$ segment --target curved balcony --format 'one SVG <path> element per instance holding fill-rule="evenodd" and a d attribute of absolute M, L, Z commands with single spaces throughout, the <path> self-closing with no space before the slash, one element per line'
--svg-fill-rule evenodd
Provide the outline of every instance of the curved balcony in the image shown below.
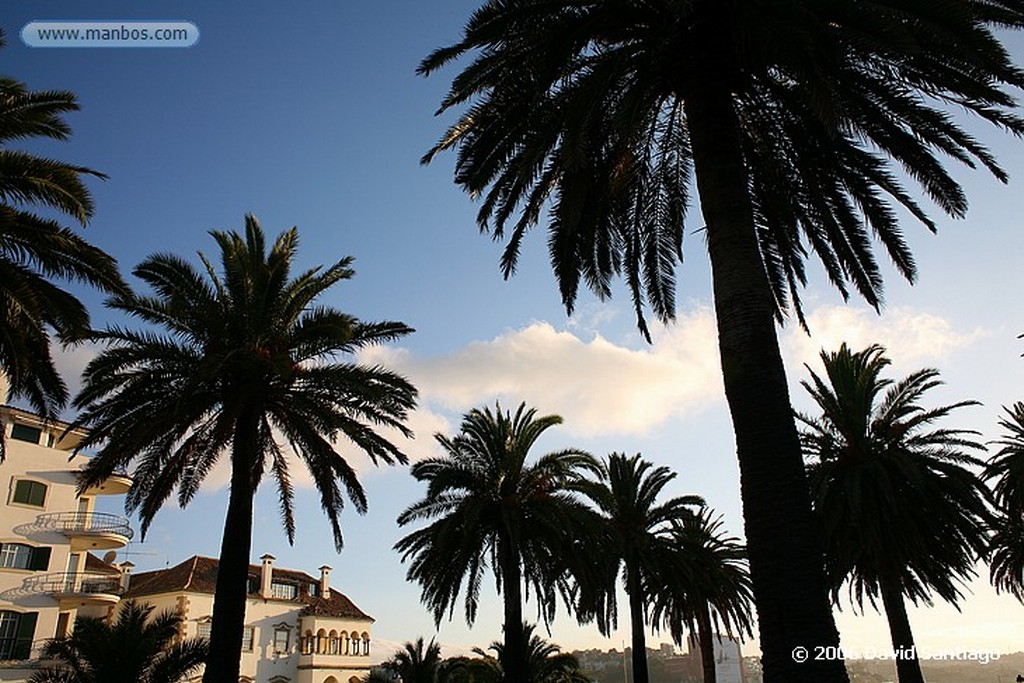
<path fill-rule="evenodd" d="M 39 515 L 35 520 L 45 528 L 56 530 L 70 539 L 72 551 L 93 550 L 104 550 L 124 547 L 133 536 L 133 531 L 127 518 L 115 514 L 92 512 L 59 512 Z"/>
<path fill-rule="evenodd" d="M 59 601 L 60 609 L 73 609 L 87 605 L 112 605 L 117 603 L 124 591 L 119 575 L 94 572 L 80 572 L 76 573 L 66 573 L 46 574 L 26 580 L 26 586 L 36 592 L 47 593 Z"/>
<path fill-rule="evenodd" d="M 133 479 L 125 473 L 114 473 L 99 484 L 90 487 L 82 491 L 81 495 L 123 495 L 130 489 L 133 483 Z"/>

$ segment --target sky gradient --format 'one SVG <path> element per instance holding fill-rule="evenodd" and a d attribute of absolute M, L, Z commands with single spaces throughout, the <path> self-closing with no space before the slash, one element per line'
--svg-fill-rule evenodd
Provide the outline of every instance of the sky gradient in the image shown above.
<path fill-rule="evenodd" d="M 497 268 L 501 248 L 476 232 L 474 203 L 451 183 L 451 154 L 424 168 L 418 160 L 454 119 L 433 117 L 454 69 L 424 80 L 414 67 L 430 50 L 455 40 L 476 3 L 469 0 L 304 3 L 301 12 L 282 3 L 24 1 L 0 6 L 8 46 L 0 52 L 0 73 L 23 80 L 33 89 L 68 89 L 77 93 L 83 111 L 67 117 L 75 131 L 71 142 L 22 144 L 29 151 L 102 170 L 110 179 L 90 184 L 98 208 L 85 236 L 114 255 L 126 272 L 150 253 L 214 253 L 209 229 L 241 230 L 245 212 L 256 213 L 269 235 L 297 224 L 303 268 L 353 254 L 357 276 L 333 290 L 324 302 L 368 320 L 401 320 L 418 330 L 399 344 L 368 351 L 361 360 L 382 363 L 409 376 L 420 390 L 420 408 L 409 422 L 418 437 L 407 447 L 412 458 L 437 453 L 431 434 L 452 432 L 467 409 L 499 401 L 511 408 L 522 401 L 566 419 L 540 442 L 537 453 L 573 446 L 595 453 L 637 452 L 678 472 L 669 494 L 699 493 L 724 516 L 729 530 L 743 534 L 732 430 L 722 392 L 699 207 L 688 215 L 676 325 L 655 328 L 650 346 L 636 333 L 629 298 L 620 287 L 609 303 L 583 293 L 575 316 L 566 318 L 546 257 L 543 225 L 526 242 L 518 273 L 506 283 Z M 811 335 L 790 324 L 781 335 L 795 406 L 811 409 L 799 383 L 820 349 L 881 343 L 888 348 L 896 377 L 926 366 L 938 368 L 947 384 L 930 397 L 936 404 L 976 398 L 984 405 L 958 411 L 956 425 L 996 439 L 1000 406 L 1024 399 L 1024 317 L 1021 313 L 1024 193 L 1024 143 L 980 126 L 971 129 L 990 144 L 1012 177 L 1007 187 L 981 172 L 958 171 L 972 202 L 967 220 L 951 221 L 932 211 L 941 228 L 937 237 L 908 220 L 904 228 L 920 269 L 919 282 L 910 287 L 886 264 L 886 307 L 880 316 L 857 301 L 845 304 L 813 264 L 805 297 Z M 272 487 L 265 482 L 257 503 L 253 558 L 270 551 L 280 566 L 312 572 L 323 563 L 333 566 L 332 582 L 375 618 L 374 638 L 398 642 L 436 632 L 392 545 L 404 532 L 394 524 L 399 512 L 424 493 L 404 468 L 377 469 L 353 454 L 369 493 L 370 512 L 344 515 L 345 550 L 337 556 L 315 495 L 297 467 L 297 544 L 287 546 Z M 1024 607 L 987 587 L 985 568 L 958 611 L 945 605 L 910 612 L 920 648 L 1006 652 L 1021 650 Z M 201 30 L 198 44 L 186 49 L 49 49 L 25 47 L 17 34 L 29 20 L 189 20 Z M 157 517 L 144 543 L 133 543 L 127 556 L 142 571 L 174 564 L 193 554 L 217 555 L 226 500 L 226 472 L 220 471 L 186 511 L 169 506 Z M 500 636 L 500 607 L 488 582 L 477 623 L 468 630 L 460 607 L 440 627 L 438 639 L 456 646 L 484 645 Z M 889 646 L 885 619 L 870 611 L 861 617 L 846 602 L 837 617 L 845 648 L 856 653 Z M 622 647 L 629 621 L 609 640 L 560 612 L 550 635 L 565 648 Z M 96 350 L 81 346 L 60 358 L 70 383 Z M 82 292 L 98 324 L 117 321 L 94 292 Z M 1011 35 L 1007 45 L 1024 62 L 1024 41 Z"/>

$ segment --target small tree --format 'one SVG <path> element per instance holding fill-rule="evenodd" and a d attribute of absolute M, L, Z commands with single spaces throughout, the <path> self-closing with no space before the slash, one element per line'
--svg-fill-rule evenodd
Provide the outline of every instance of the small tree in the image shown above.
<path fill-rule="evenodd" d="M 123 604 L 113 622 L 97 618 L 78 618 L 71 635 L 49 641 L 43 650 L 42 658 L 56 660 L 59 664 L 38 670 L 30 677 L 30 683 L 177 683 L 196 671 L 205 661 L 208 650 L 207 641 L 194 638 L 175 643 L 183 617 L 170 609 L 151 617 L 154 607 L 129 600 Z"/>

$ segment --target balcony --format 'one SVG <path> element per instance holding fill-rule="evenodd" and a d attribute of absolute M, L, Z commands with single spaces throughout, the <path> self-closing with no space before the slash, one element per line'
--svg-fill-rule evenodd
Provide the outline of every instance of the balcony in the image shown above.
<path fill-rule="evenodd" d="M 96 485 L 82 491 L 81 495 L 123 495 L 131 488 L 133 481 L 131 477 L 124 473 L 114 473 L 102 482 Z"/>
<path fill-rule="evenodd" d="M 25 580 L 25 586 L 34 592 L 46 593 L 57 599 L 61 610 L 72 609 L 88 605 L 113 605 L 117 603 L 124 591 L 120 575 L 94 572 L 80 572 L 76 573 L 65 573 L 47 574 Z"/>
<path fill-rule="evenodd" d="M 127 518 L 115 514 L 92 512 L 62 512 L 41 514 L 35 520 L 44 528 L 58 531 L 70 539 L 71 551 L 96 550 L 104 550 L 124 547 L 133 536 L 133 531 Z"/>

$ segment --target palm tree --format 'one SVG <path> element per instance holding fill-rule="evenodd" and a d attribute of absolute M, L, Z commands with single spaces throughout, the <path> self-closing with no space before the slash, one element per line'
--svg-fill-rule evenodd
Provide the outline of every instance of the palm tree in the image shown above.
<path fill-rule="evenodd" d="M 699 513 L 674 524 L 671 530 L 671 555 L 667 581 L 652 587 L 651 622 L 666 625 L 676 643 L 682 644 L 685 629 L 695 635 L 700 648 L 704 683 L 714 683 L 716 679 L 714 644 L 715 632 L 724 629 L 729 636 L 736 634 L 741 638 L 753 636 L 752 604 L 753 598 L 745 549 L 736 537 L 726 535 L 722 527 L 722 518 L 705 507 Z"/>
<path fill-rule="evenodd" d="M 170 609 L 151 617 L 155 607 L 130 600 L 121 605 L 112 623 L 100 618 L 78 618 L 71 635 L 49 641 L 43 649 L 42 660 L 55 660 L 59 664 L 34 671 L 29 683 L 177 683 L 201 667 L 207 655 L 208 648 L 205 640 L 196 638 L 177 642 L 183 617 Z"/>
<path fill-rule="evenodd" d="M 587 541 L 592 558 L 609 563 L 611 580 L 591 590 L 585 584 L 580 586 L 583 617 L 595 616 L 600 630 L 608 636 L 615 623 L 615 577 L 620 571 L 629 602 L 631 633 L 633 682 L 646 683 L 649 679 L 646 655 L 646 616 L 654 588 L 669 581 L 666 563 L 670 562 L 667 535 L 673 525 L 693 516 L 692 507 L 704 505 L 701 497 L 689 495 L 659 501 L 664 489 L 677 476 L 665 466 L 656 467 L 638 454 L 631 457 L 613 452 L 602 465 L 597 480 L 584 483 L 580 490 L 594 502 L 601 516 L 601 526 Z"/>
<path fill-rule="evenodd" d="M 883 284 L 871 244 L 876 237 L 903 276 L 913 280 L 916 268 L 892 205 L 902 206 L 932 231 L 935 226 L 891 168 L 902 166 L 941 210 L 957 218 L 966 212 L 966 197 L 939 158 L 982 165 L 1005 181 L 991 153 L 944 111 L 948 104 L 1020 135 L 1024 127 L 1004 86 L 1024 87 L 1024 76 L 992 31 L 1024 25 L 1024 7 L 1004 2 L 909 3 L 902 1 L 777 2 L 773 0 L 488 0 L 469 20 L 459 41 L 426 57 L 419 73 L 430 74 L 459 58 L 463 61 L 439 112 L 466 107 L 424 161 L 445 150 L 458 149 L 454 180 L 472 196 L 482 198 L 477 225 L 497 239 L 508 238 L 500 265 L 506 278 L 513 273 L 526 234 L 547 214 L 549 255 L 567 311 L 572 311 L 581 282 L 602 298 L 612 295 L 611 281 L 620 274 L 629 286 L 641 331 L 646 335 L 645 306 L 663 322 L 675 318 L 675 286 L 692 180 L 696 183 L 711 269 L 724 384 L 735 431 L 751 567 L 767 681 L 812 680 L 828 683 L 848 680 L 841 661 L 793 662 L 793 648 L 838 645 L 775 325 L 791 310 L 803 321 L 799 300 L 808 252 L 814 252 L 844 297 L 852 288 L 878 308 Z"/>
<path fill-rule="evenodd" d="M 340 551 L 343 541 L 339 517 L 347 497 L 361 514 L 367 507 L 366 495 L 353 468 L 334 444 L 345 436 L 352 451 L 362 451 L 375 463 L 405 463 L 406 456 L 374 428 L 385 427 L 409 435 L 403 423 L 417 393 L 405 379 L 379 367 L 366 367 L 340 358 L 366 347 L 402 337 L 413 330 L 399 322 L 369 323 L 316 302 L 333 285 L 354 276 L 348 256 L 326 268 L 313 268 L 291 277 L 299 239 L 295 227 L 279 235 L 268 253 L 259 221 L 247 215 L 244 233 L 212 231 L 221 253 L 221 273 L 204 257 L 205 274 L 177 256 L 162 254 L 149 257 L 133 272 L 154 291 L 152 295 L 128 293 L 114 297 L 109 304 L 151 327 L 141 332 L 114 326 L 94 336 L 108 346 L 85 368 L 83 388 L 73 404 L 82 411 L 72 427 L 90 430 L 81 447 L 100 446 L 78 480 L 82 490 L 133 464 L 135 482 L 126 500 L 126 510 L 140 513 L 143 535 L 156 514 L 176 488 L 179 505 L 186 506 L 222 453 L 227 451 L 231 466 L 230 493 L 218 570 L 206 681 L 238 680 L 252 531 L 254 494 L 268 469 L 278 487 L 281 514 L 289 542 L 294 541 L 293 490 L 289 473 L 289 456 L 297 455 L 309 471 L 333 531 L 335 547 Z M 292 447 L 288 452 L 279 443 L 279 435 Z"/>
<path fill-rule="evenodd" d="M 997 522 L 990 543 L 990 580 L 997 590 L 1009 592 L 1024 603 L 1024 403 L 1018 402 L 1011 408 L 1005 409 L 1006 414 L 999 424 L 1004 430 L 1005 437 L 995 443 L 1002 447 L 990 460 L 985 471 L 985 478 L 997 480 L 993 489 L 998 511 Z"/>
<path fill-rule="evenodd" d="M 594 469 L 597 463 L 587 454 L 572 448 L 550 453 L 527 463 L 530 450 L 543 432 L 563 421 L 556 415 L 537 416 L 535 410 L 523 404 L 511 415 L 496 404 L 494 413 L 488 408 L 472 410 L 463 417 L 459 434 L 452 438 L 439 434 L 435 437 L 446 455 L 416 462 L 411 469 L 413 477 L 428 484 L 426 496 L 403 511 L 397 520 L 400 526 L 422 520 L 433 520 L 430 524 L 403 537 L 395 546 L 410 563 L 407 578 L 422 585 L 422 601 L 432 610 L 437 625 L 447 612 L 450 619 L 465 582 L 465 614 L 468 625 L 475 621 L 483 575 L 492 568 L 504 607 L 504 647 L 506 652 L 525 652 L 526 639 L 522 631 L 523 585 L 535 591 L 539 609 L 546 620 L 553 619 L 557 594 L 568 595 L 569 588 L 562 553 L 570 552 L 573 541 L 581 537 L 593 515 L 571 490 L 585 471 Z M 512 657 L 505 663 L 504 674 L 507 681 L 523 681 L 522 660 Z"/>
<path fill-rule="evenodd" d="M 82 302 L 50 280 L 79 281 L 109 293 L 122 292 L 124 287 L 115 260 L 54 220 L 34 215 L 28 207 L 37 207 L 56 211 L 85 226 L 94 213 L 90 193 L 81 179 L 85 176 L 104 177 L 92 170 L 8 148 L 12 142 L 41 137 L 62 141 L 69 139 L 71 131 L 63 115 L 78 109 L 75 94 L 65 91 L 30 91 L 25 84 L 8 77 L 0 77 L 0 370 L 6 377 L 10 398 L 25 398 L 43 418 L 54 418 L 68 401 L 68 389 L 57 371 L 51 351 L 49 331 L 53 330 L 62 343 L 78 340 L 89 330 L 89 315 Z M 3 442 L 0 438 L 0 461 L 4 455 Z M 0 48 L 5 43 L 0 31 Z"/>
<path fill-rule="evenodd" d="M 888 620 L 900 683 L 923 683 L 904 600 L 931 604 L 933 593 L 955 606 L 962 595 L 961 584 L 974 575 L 975 561 L 986 552 L 989 493 L 983 481 L 967 468 L 984 464 L 970 453 L 983 450 L 971 431 L 935 426 L 957 409 L 977 403 L 966 401 L 929 409 L 919 404 L 925 393 L 941 384 L 936 369 L 922 369 L 897 382 L 880 376 L 890 362 L 877 344 L 855 353 L 844 344 L 836 353 L 821 352 L 827 381 L 810 370 L 810 381 L 801 382 L 822 412 L 820 417 L 797 416 L 805 428 L 802 434 L 804 449 L 812 460 L 808 467 L 809 481 L 826 546 L 826 569 L 834 600 L 845 583 L 851 600 L 862 610 L 865 596 L 874 608 L 879 596 Z"/>
<path fill-rule="evenodd" d="M 516 679 L 506 676 L 505 681 L 517 680 L 523 683 L 588 683 L 589 679 L 582 673 L 578 659 L 570 653 L 564 653 L 559 646 L 544 639 L 534 633 L 534 624 L 523 623 L 522 630 L 527 654 L 522 658 L 525 664 L 521 679 Z M 493 657 L 478 647 L 473 651 L 483 659 L 483 669 L 493 672 L 496 681 L 502 671 L 506 671 L 511 660 L 518 659 L 508 657 L 506 645 L 496 641 L 488 648 L 495 653 Z"/>
<path fill-rule="evenodd" d="M 440 647 L 433 639 L 425 646 L 423 637 L 419 637 L 415 642 L 406 642 L 403 648 L 395 653 L 390 659 L 383 663 L 382 667 L 398 676 L 403 683 L 439 683 L 445 680 L 443 675 L 444 663 L 440 655 Z"/>

